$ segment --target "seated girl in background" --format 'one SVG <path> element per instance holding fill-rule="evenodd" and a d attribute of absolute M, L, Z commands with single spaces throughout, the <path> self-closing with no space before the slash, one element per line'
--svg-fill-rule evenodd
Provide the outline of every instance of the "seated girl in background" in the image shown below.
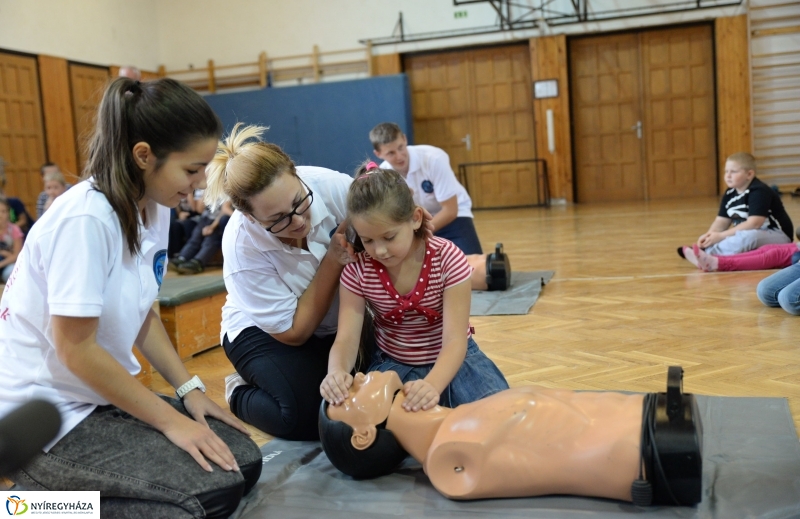
<path fill-rule="evenodd" d="M 800 243 L 766 245 L 754 250 L 729 256 L 714 256 L 699 249 L 696 245 L 691 249 L 686 248 L 686 258 L 700 269 L 707 272 L 757 270 L 781 268 L 782 270 L 771 275 L 759 282 L 756 292 L 760 301 L 769 307 L 780 307 L 792 315 L 800 315 L 800 248 Z"/>
<path fill-rule="evenodd" d="M 49 171 L 44 176 L 45 193 L 48 195 L 43 208 L 42 214 L 51 206 L 54 200 L 64 193 L 69 188 L 63 175 L 60 171 Z"/>
<path fill-rule="evenodd" d="M 329 356 L 328 373 L 320 387 L 321 394 L 330 404 L 339 405 L 344 401 L 353 382 L 352 371 L 357 359 L 360 338 L 367 304 L 374 318 L 376 347 L 366 371 L 396 371 L 404 384 L 405 409 L 410 411 L 427 410 L 438 404 L 451 407 L 477 400 L 508 388 L 507 382 L 495 364 L 482 353 L 473 339 L 469 319 L 472 270 L 464 254 L 451 241 L 436 237 L 426 239 L 423 228 L 424 216 L 423 209 L 415 205 L 411 192 L 401 175 L 393 170 L 380 169 L 373 161 L 359 170 L 356 180 L 351 184 L 347 199 L 348 218 L 363 247 L 355 262 L 346 266 L 341 276 L 340 306 L 338 332 Z"/>
<path fill-rule="evenodd" d="M 722 271 L 739 271 L 772 269 L 788 267 L 800 261 L 800 243 L 788 243 L 786 244 L 772 244 L 763 246 L 756 249 L 741 253 L 727 256 L 720 256 L 709 254 L 702 250 L 696 245 L 683 251 L 687 260 L 705 272 Z"/>
<path fill-rule="evenodd" d="M 22 248 L 23 242 L 23 234 L 20 228 L 11 222 L 10 217 L 11 211 L 11 207 L 8 201 L 5 197 L 0 196 L 0 280 L 5 284 L 14 269 L 15 262 Z"/>

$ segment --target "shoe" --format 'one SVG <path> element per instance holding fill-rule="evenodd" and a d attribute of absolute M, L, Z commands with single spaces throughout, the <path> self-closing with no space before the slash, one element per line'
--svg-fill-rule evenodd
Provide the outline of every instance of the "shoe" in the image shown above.
<path fill-rule="evenodd" d="M 180 264 L 175 268 L 179 274 L 189 274 L 189 275 L 201 273 L 204 271 L 204 266 L 200 261 L 195 259 L 191 259 Z"/>
<path fill-rule="evenodd" d="M 225 377 L 225 399 L 229 406 L 234 390 L 238 387 L 243 385 L 247 385 L 243 378 L 236 372 L 232 373 L 232 374 Z"/>
<path fill-rule="evenodd" d="M 168 265 L 167 267 L 169 271 L 177 272 L 178 268 L 181 264 L 186 262 L 186 259 L 182 257 L 176 257 L 176 258 L 168 260 Z"/>
<path fill-rule="evenodd" d="M 680 257 L 684 259 L 685 259 L 685 255 L 683 250 L 684 246 L 680 246 L 677 248 L 677 252 Z"/>

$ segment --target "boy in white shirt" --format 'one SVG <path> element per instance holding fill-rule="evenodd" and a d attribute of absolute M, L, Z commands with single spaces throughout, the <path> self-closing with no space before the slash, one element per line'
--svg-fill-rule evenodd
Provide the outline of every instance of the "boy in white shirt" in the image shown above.
<path fill-rule="evenodd" d="M 467 255 L 469 263 L 474 269 L 471 279 L 472 290 L 504 290 L 510 286 L 511 270 L 508 258 L 503 252 L 501 243 L 494 254 L 484 255 L 474 226 L 471 199 L 466 190 L 457 180 L 449 162 L 449 156 L 442 149 L 427 145 L 408 146 L 406 137 L 398 125 L 394 123 L 381 123 L 373 128 L 369 134 L 376 156 L 384 161 L 379 167 L 383 169 L 394 169 L 404 178 L 412 191 L 415 203 L 432 214 L 435 235 L 452 241 Z"/>

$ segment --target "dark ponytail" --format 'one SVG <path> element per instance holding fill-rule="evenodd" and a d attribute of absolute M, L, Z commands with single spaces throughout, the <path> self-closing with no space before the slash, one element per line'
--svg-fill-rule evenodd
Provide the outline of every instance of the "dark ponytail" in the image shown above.
<path fill-rule="evenodd" d="M 135 256 L 140 249 L 138 202 L 145 196 L 145 185 L 143 171 L 134 160 L 132 149 L 137 142 L 147 142 L 157 160 L 156 169 L 161 166 L 170 153 L 183 151 L 202 138 L 218 139 L 222 132 L 222 126 L 217 116 L 201 96 L 184 84 L 165 78 L 143 83 L 127 78 L 117 78 L 107 87 L 98 110 L 95 130 L 89 146 L 88 160 L 82 178 L 93 177 L 94 187 L 105 195 L 117 216 L 130 253 Z"/>

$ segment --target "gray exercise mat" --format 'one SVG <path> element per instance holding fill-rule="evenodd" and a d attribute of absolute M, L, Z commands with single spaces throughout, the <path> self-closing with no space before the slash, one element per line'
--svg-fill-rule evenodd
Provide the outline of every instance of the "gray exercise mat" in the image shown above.
<path fill-rule="evenodd" d="M 511 287 L 505 291 L 472 291 L 470 315 L 474 316 L 497 315 L 523 315 L 528 313 L 538 298 L 543 286 L 553 278 L 555 271 L 517 272 L 512 270 Z"/>
<path fill-rule="evenodd" d="M 355 481 L 337 471 L 330 463 L 317 442 L 294 442 L 275 440 L 263 446 L 264 466 L 258 485 L 243 501 L 232 518 L 239 519 L 267 519 L 322 517 L 348 519 L 386 517 L 441 518 L 499 518 L 551 519 L 621 518 L 643 513 L 649 518 L 712 518 L 729 519 L 767 517 L 774 519 L 800 517 L 800 447 L 787 401 L 779 398 L 738 398 L 697 396 L 704 429 L 703 500 L 697 507 L 665 507 L 637 508 L 630 504 L 611 500 L 566 496 L 468 501 L 459 502 L 446 499 L 433 488 L 417 463 L 410 457 L 395 474 L 373 480 Z"/>

